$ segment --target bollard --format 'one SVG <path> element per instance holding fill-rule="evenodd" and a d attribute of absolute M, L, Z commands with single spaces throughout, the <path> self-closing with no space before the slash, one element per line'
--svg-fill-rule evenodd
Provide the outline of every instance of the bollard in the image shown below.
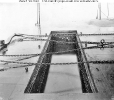
<path fill-rule="evenodd" d="M 28 67 L 25 68 L 26 74 L 28 71 Z"/>
<path fill-rule="evenodd" d="M 39 44 L 38 46 L 39 50 L 41 47 Z"/>
<path fill-rule="evenodd" d="M 85 47 L 87 47 L 87 43 L 85 43 Z"/>

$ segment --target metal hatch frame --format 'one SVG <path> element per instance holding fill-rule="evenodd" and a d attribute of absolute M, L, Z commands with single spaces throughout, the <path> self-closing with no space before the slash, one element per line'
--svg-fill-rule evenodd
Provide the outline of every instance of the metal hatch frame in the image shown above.
<path fill-rule="evenodd" d="M 79 48 L 79 49 L 75 51 L 75 52 L 77 56 L 78 62 L 87 62 L 87 63 L 80 63 L 78 64 L 80 76 L 82 87 L 83 94 L 84 93 L 97 93 L 98 91 L 95 85 L 91 72 L 89 68 L 89 63 L 87 61 L 87 60 L 84 50 L 82 49 L 82 45 L 79 37 L 76 30 L 72 30 L 68 31 L 51 31 L 50 36 L 49 34 L 48 40 L 52 40 L 58 35 L 65 35 L 69 36 L 73 34 L 74 35 L 76 39 L 76 43 L 75 45 L 76 49 Z M 25 93 L 43 93 L 44 91 L 47 79 L 50 66 L 50 65 L 37 64 L 35 67 L 30 79 L 26 88 L 24 92 Z M 46 53 L 56 51 L 53 49 L 55 49 L 54 47 L 55 45 L 53 41 L 46 41 L 45 46 L 43 48 L 42 52 L 38 60 L 38 63 L 49 63 L 51 62 L 52 54 L 42 54 L 42 53 Z"/>

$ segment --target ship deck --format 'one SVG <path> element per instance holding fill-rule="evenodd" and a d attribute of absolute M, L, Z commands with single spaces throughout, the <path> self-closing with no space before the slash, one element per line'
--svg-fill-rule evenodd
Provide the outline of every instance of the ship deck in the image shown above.
<path fill-rule="evenodd" d="M 36 66 L 35 65 L 28 67 L 28 72 L 26 73 L 24 67 L 16 68 L 12 68 L 4 71 L 0 71 L 0 97 L 4 100 L 32 100 L 38 100 L 36 99 L 43 100 L 51 100 L 49 99 L 58 100 L 72 100 L 76 99 L 81 100 L 85 99 L 86 100 L 108 100 L 112 99 L 108 96 L 113 94 L 113 80 L 109 74 L 113 75 L 111 69 L 113 69 L 113 64 L 103 64 L 101 67 L 101 64 L 89 64 L 91 73 L 95 83 L 95 85 L 98 91 L 98 93 L 83 93 L 80 79 L 79 68 L 76 63 L 76 65 L 60 66 L 55 66 L 51 65 L 49 71 L 48 77 L 45 90 L 44 93 L 24 93 L 26 88 L 29 84 L 33 74 Z M 34 41 L 25 41 L 21 42 L 16 42 L 13 44 L 8 46 L 8 50 L 5 55 L 9 55 L 32 54 L 41 53 L 44 48 L 46 42 Z M 88 49 L 84 50 L 86 56 L 88 61 L 92 59 L 93 60 L 99 60 L 97 59 L 104 60 L 113 60 L 113 48 L 106 48 L 102 49 Z M 78 61 L 78 60 L 75 53 L 68 55 L 69 54 L 56 55 L 52 55 L 51 62 L 52 63 L 57 63 Z M 87 40 L 99 42 L 101 39 L 105 39 L 105 41 L 113 41 L 114 36 L 106 36 L 102 37 L 98 36 L 89 36 L 85 38 L 85 36 L 80 37 L 81 42 L 82 41 L 89 41 Z M 1 64 L 0 62 L 0 69 L 5 68 L 19 66 L 23 64 L 20 64 L 10 63 L 6 64 L 2 62 Z M 37 56 L 32 58 L 20 61 L 21 62 L 29 62 L 34 63 L 38 62 L 39 58 L 39 56 Z M 0 57 L 0 59 L 5 60 L 11 61 L 15 61 L 18 59 L 25 58 L 20 56 L 21 57 Z M 56 50 L 60 51 L 59 46 L 61 47 L 61 45 L 56 45 L 58 48 Z M 41 49 L 37 48 L 40 43 L 41 45 Z M 86 45 L 82 45 L 83 48 Z M 66 55 L 68 58 L 70 59 L 66 59 Z M 65 50 L 66 48 L 67 47 L 63 48 Z"/>

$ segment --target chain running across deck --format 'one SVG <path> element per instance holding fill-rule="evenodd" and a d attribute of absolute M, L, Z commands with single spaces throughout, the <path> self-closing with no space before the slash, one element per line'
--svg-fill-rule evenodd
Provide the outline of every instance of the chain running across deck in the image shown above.
<path fill-rule="evenodd" d="M 66 41 L 56 41 L 56 40 L 48 40 L 48 39 L 37 39 L 37 38 L 26 37 L 33 40 L 25 40 L 25 39 L 23 39 L 21 41 L 51 41 L 51 42 L 56 42 L 56 43 L 68 43 L 68 44 L 74 44 L 78 42 L 66 42 Z M 100 42 L 82 41 L 80 43 L 87 43 L 87 44 L 99 44 Z M 105 44 L 113 44 L 114 42 L 106 42 L 104 41 Z M 68 39 L 67 40 L 68 40 Z M 78 43 L 79 43 L 79 42 Z"/>
<path fill-rule="evenodd" d="M 78 33 L 78 36 L 94 36 L 107 35 L 114 35 L 114 33 L 101 33 L 95 34 L 97 33 L 90 34 L 86 34 Z M 35 37 L 33 36 L 38 37 L 48 37 L 50 35 L 25 35 L 28 36 L 32 36 Z M 57 36 L 57 34 L 53 34 L 53 36 Z M 71 34 L 64 34 L 69 36 Z M 22 35 L 24 35 L 23 33 Z M 77 35 L 77 34 L 76 33 L 76 35 Z"/>
<path fill-rule="evenodd" d="M 0 56 L 7 57 L 13 57 L 26 56 L 32 56 L 30 57 L 34 56 L 32 57 L 37 56 L 38 56 L 42 54 L 42 55 L 49 54 L 54 54 L 67 53 L 78 50 L 80 50 L 80 48 L 77 49 L 67 50 L 66 51 L 56 52 L 43 53 L 31 54 L 27 54 L 13 55 L 0 55 Z M 98 46 L 94 46 L 82 48 L 83 49 L 92 49 L 105 48 L 114 48 L 114 45 L 110 45 L 103 47 L 99 46 L 98 48 Z M 104 45 L 105 45 L 105 44 L 104 43 Z"/>
<path fill-rule="evenodd" d="M 32 63 L 24 62 L 20 62 L 10 61 L 0 60 L 0 62 L 14 63 L 19 64 L 28 64 L 24 66 L 12 67 L 11 67 L 0 69 L 0 71 L 2 71 L 13 68 L 18 68 L 30 66 L 37 65 L 35 64 L 40 65 L 40 64 L 43 65 L 69 65 L 74 64 L 87 63 L 100 64 L 114 64 L 114 60 L 105 60 L 99 61 L 101 60 L 96 61 L 92 61 L 82 62 L 77 62 L 63 63 Z"/>
<path fill-rule="evenodd" d="M 26 66 L 39 65 L 39 66 L 44 65 L 65 65 L 78 64 L 80 65 L 82 63 L 88 63 L 99 64 L 97 63 L 102 64 L 107 64 L 109 63 L 114 64 L 114 60 L 107 60 L 99 61 L 101 60 L 97 61 L 80 61 L 76 62 L 64 63 L 46 63 L 48 62 L 44 63 L 40 62 L 36 63 L 20 62 L 17 62 L 21 59 L 18 59 L 18 61 L 10 61 L 0 60 L 0 62 L 10 63 L 23 64 L 24 64 L 24 66 L 20 66 L 20 67 L 19 66 L 15 67 L 9 67 L 9 69 L 14 68 L 26 67 Z M 101 48 L 99 49 L 109 48 L 113 48 L 114 46 L 113 44 L 114 42 L 99 42 L 83 41 L 79 41 L 81 42 L 80 43 L 89 44 L 97 44 L 97 46 L 86 47 L 86 46 L 85 44 L 85 48 L 80 47 L 82 48 L 81 49 L 96 49 Z M 63 41 L 50 40 L 46 39 L 38 39 L 34 37 L 35 38 L 27 37 L 23 39 L 20 40 L 23 41 L 44 41 L 51 42 L 70 44 L 75 44 L 79 43 L 79 42 L 70 42 L 70 41 L 65 39 L 66 41 L 67 42 Z M 20 55 L 7 55 L 7 57 L 12 56 L 12 57 L 21 56 L 29 56 L 29 58 L 30 58 L 34 56 L 43 55 L 44 54 L 43 53 L 39 53 L 41 54 L 26 54 L 22 55 L 24 54 Z M 69 51 L 67 50 L 68 51 L 56 52 L 50 52 L 44 53 L 45 54 L 53 54 L 57 53 L 59 54 L 65 52 L 63 53 L 67 52 L 67 53 L 69 52 L 76 51 L 80 50 L 80 48 L 77 49 Z M 95 36 L 95 34 L 84 34 L 84 35 L 82 34 L 77 35 L 80 36 Z M 42 76 L 41 77 L 43 81 L 44 76 Z M 97 35 L 104 35 L 102 34 L 96 34 Z M 42 75 L 43 75 L 45 74 L 43 70 L 43 72 Z M 4 69 L 2 70 L 6 70 L 8 69 Z M 42 56 L 42 57 L 43 58 L 45 56 Z M 28 60 L 28 57 L 26 57 L 27 58 Z M 21 58 L 24 59 L 26 58 Z M 112 35 L 111 33 L 110 35 Z M 36 73 L 35 75 L 37 75 Z M 41 82 L 43 82 L 42 80 Z M 45 71 L 45 68 L 44 69 Z"/>
<path fill-rule="evenodd" d="M 17 60 L 18 61 L 22 60 L 27 59 L 41 55 L 42 54 L 22 54 L 20 55 L 0 55 L 1 56 L 6 57 L 4 56 L 8 57 L 12 57 L 25 56 L 31 56 L 29 57 Z M 72 44 L 73 43 L 77 43 L 75 42 L 71 42 L 59 41 L 53 40 L 43 39 L 39 39 L 28 37 L 24 38 L 27 39 L 25 38 L 33 39 L 34 42 L 35 41 L 39 41 L 37 40 L 42 41 L 50 41 L 62 43 L 68 43 Z M 114 64 L 114 60 L 105 60 L 103 61 L 88 61 L 88 64 L 89 63 L 98 64 L 106 64 L 107 63 Z M 43 64 L 58 65 L 65 65 L 76 64 L 83 63 L 87 63 L 87 62 L 71 62 L 69 63 L 37 63 L 38 64 Z M 27 63 L 23 62 L 19 62 L 11 61 L 0 60 L 0 62 L 14 63 L 21 64 L 26 64 L 28 65 L 24 66 L 21 67 L 23 67 L 29 66 L 36 65 L 36 63 L 30 63 L 25 62 Z M 69 50 L 65 51 L 57 52 L 43 53 L 46 54 L 55 54 L 62 53 L 66 53 L 78 50 L 81 48 L 77 49 Z M 80 34 L 77 36 L 94 36 L 99 35 L 97 36 L 102 35 L 114 35 L 114 34 L 110 33 L 108 34 Z M 95 42 L 87 41 L 83 41 L 80 43 L 95 44 L 100 44 L 100 42 Z M 81 49 L 92 49 L 95 48 L 93 49 L 97 48 L 101 48 L 101 47 L 95 46 L 91 47 L 89 47 L 83 48 Z M 105 42 L 104 45 L 106 45 L 113 44 L 114 42 Z M 42 37 L 46 37 L 49 35 L 43 35 L 39 36 L 41 35 L 37 35 L 36 36 Z M 7 69 L 11 68 L 19 68 L 22 66 L 20 66 L 18 67 L 10 67 Z M 113 48 L 114 46 L 110 47 L 112 46 L 108 47 L 103 47 L 104 48 Z M 32 41 L 32 40 L 23 40 L 22 38 L 22 41 Z M 0 69 L 0 71 L 3 71 L 4 69 Z M 35 36 L 33 35 L 27 35 L 30 36 Z M 6 69 L 8 68 L 4 68 Z"/>
<path fill-rule="evenodd" d="M 104 61 L 97 60 L 99 61 L 95 61 L 81 62 L 77 62 L 63 63 L 37 63 L 38 64 L 43 64 L 56 65 L 68 65 L 73 64 L 86 63 L 100 64 L 114 64 L 114 60 L 102 60 Z M 24 67 L 34 65 L 36 65 L 36 63 L 31 63 L 23 62 L 10 61 L 0 60 L 0 62 L 12 63 L 23 64 L 29 64 L 25 66 L 22 67 Z M 72 49 L 74 50 L 70 50 L 58 52 L 45 53 L 41 53 L 44 54 L 53 54 L 64 53 L 68 53 L 69 52 L 79 50 L 77 49 Z M 19 68 L 22 66 L 18 67 L 11 67 L 3 69 L 0 69 L 0 71 L 3 71 L 10 68 Z M 0 55 L 1 56 L 10 56 L 8 57 L 15 56 L 20 56 L 18 55 Z M 41 55 L 41 54 L 29 54 L 32 55 L 36 56 Z M 28 58 L 24 58 L 21 60 L 27 59 L 32 57 L 26 57 Z M 92 48 L 96 48 L 94 47 L 92 47 Z M 88 49 L 89 48 L 85 48 L 86 49 Z M 91 46 L 90 48 L 89 49 L 91 49 Z M 17 61 L 19 61 L 18 59 Z M 22 56 L 22 55 L 21 54 L 21 56 Z M 84 49 L 84 48 L 83 48 L 83 49 Z"/>

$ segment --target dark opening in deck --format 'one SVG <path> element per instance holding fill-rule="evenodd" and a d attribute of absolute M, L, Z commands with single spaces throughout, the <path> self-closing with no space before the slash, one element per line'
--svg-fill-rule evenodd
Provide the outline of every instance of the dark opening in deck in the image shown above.
<path fill-rule="evenodd" d="M 48 39 L 49 40 L 55 40 L 53 41 L 47 41 L 43 49 L 42 53 L 39 58 L 38 61 L 38 63 L 49 63 L 53 62 L 53 57 L 58 56 L 61 60 L 62 55 L 72 55 L 76 57 L 75 62 L 87 62 L 87 58 L 86 58 L 84 50 L 82 48 L 82 44 L 80 42 L 80 38 L 78 36 L 77 31 L 52 31 L 49 36 Z M 24 92 L 27 93 L 43 93 L 47 91 L 48 86 L 50 87 L 49 83 L 50 75 L 49 73 L 52 71 L 52 65 L 51 68 L 49 64 L 46 65 L 42 64 L 37 64 L 32 74 L 28 84 Z M 78 70 L 79 75 L 80 83 L 79 87 L 81 87 L 83 93 L 96 93 L 97 91 L 96 87 L 93 80 L 89 67 L 89 64 L 87 63 L 81 63 L 72 66 L 75 66 Z M 54 91 L 57 89 L 55 88 L 53 89 L 48 92 L 53 92 L 58 93 L 58 91 Z M 62 51 L 74 50 L 72 49 L 76 49 L 78 50 L 71 51 L 66 53 Z M 73 82 L 76 84 L 74 80 L 76 80 L 75 78 L 71 80 L 70 79 L 68 80 Z M 65 92 L 60 89 L 62 87 L 59 87 L 59 91 Z M 70 84 L 66 78 L 66 83 Z M 45 53 L 50 53 L 51 51 L 51 54 L 42 54 Z M 69 68 L 66 67 L 68 73 Z M 66 42 L 75 42 L 73 43 L 68 43 Z M 61 65 L 60 68 L 65 67 Z M 76 91 L 74 86 L 74 90 L 73 89 L 71 90 Z M 54 53 L 56 52 L 62 52 L 60 53 Z M 67 60 L 67 61 L 69 60 L 65 57 Z M 64 59 L 63 57 L 63 61 L 65 61 Z M 72 63 L 74 61 L 73 59 Z M 72 70 L 74 69 L 72 68 L 71 68 Z M 62 70 L 61 68 L 60 72 Z M 64 76 L 63 80 L 65 78 Z M 60 83 L 60 84 L 64 85 L 61 83 Z M 68 87 L 67 85 L 65 86 L 67 87 Z M 71 91 L 70 88 L 69 90 Z M 71 65 L 70 67 L 72 67 Z M 65 87 L 64 88 L 65 91 Z M 57 42 L 58 41 L 60 42 Z M 72 74 L 72 71 L 71 72 Z M 61 78 L 60 79 L 61 81 Z M 66 89 L 67 90 L 68 88 Z"/>

